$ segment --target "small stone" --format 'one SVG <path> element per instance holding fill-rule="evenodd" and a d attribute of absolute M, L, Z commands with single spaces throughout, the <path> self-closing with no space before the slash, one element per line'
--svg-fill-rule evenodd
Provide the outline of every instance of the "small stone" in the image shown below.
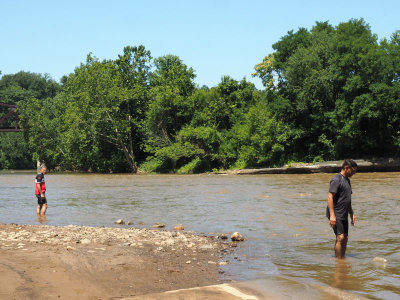
<path fill-rule="evenodd" d="M 244 237 L 238 232 L 234 232 L 231 237 L 231 240 L 234 241 L 244 241 Z"/>
<path fill-rule="evenodd" d="M 223 262 L 219 262 L 219 265 L 228 265 L 228 262 L 224 261 Z"/>
<path fill-rule="evenodd" d="M 223 240 L 229 239 L 228 238 L 225 234 L 221 234 L 216 237 Z"/>
<path fill-rule="evenodd" d="M 139 225 L 143 225 L 144 223 L 141 221 L 138 222 Z"/>
<path fill-rule="evenodd" d="M 113 223 L 120 225 L 122 225 L 126 223 L 121 219 L 119 219 Z"/>
<path fill-rule="evenodd" d="M 67 246 L 66 249 L 70 251 L 74 250 L 76 249 L 70 246 Z"/>
<path fill-rule="evenodd" d="M 184 226 L 180 224 L 176 226 L 175 225 L 174 230 L 184 230 Z"/>
<path fill-rule="evenodd" d="M 373 260 L 374 262 L 387 263 L 387 259 L 380 257 L 375 257 Z"/>
<path fill-rule="evenodd" d="M 92 242 L 88 239 L 83 239 L 79 241 L 81 242 L 79 243 L 84 244 L 89 244 Z"/>
<path fill-rule="evenodd" d="M 208 261 L 208 264 L 216 264 L 216 262 L 212 261 Z"/>
<path fill-rule="evenodd" d="M 127 224 L 128 225 L 132 225 L 135 224 L 131 221 L 128 221 Z"/>
<path fill-rule="evenodd" d="M 189 260 L 190 261 L 186 261 L 186 264 L 191 264 L 191 261 Z"/>
<path fill-rule="evenodd" d="M 153 227 L 154 228 L 164 228 L 165 226 L 165 224 L 158 222 L 154 224 Z"/>

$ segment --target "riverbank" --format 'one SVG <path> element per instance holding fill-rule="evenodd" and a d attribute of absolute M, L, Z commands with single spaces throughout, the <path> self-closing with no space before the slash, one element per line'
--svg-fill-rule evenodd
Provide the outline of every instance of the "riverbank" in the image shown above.
<path fill-rule="evenodd" d="M 228 243 L 223 243 L 214 237 L 199 236 L 193 233 L 149 229 L 72 226 L 63 227 L 32 225 L 0 224 L 0 299 L 103 299 L 131 297 L 152 293 L 223 283 L 220 277 L 220 268 L 225 253 L 231 251 Z"/>
<path fill-rule="evenodd" d="M 216 172 L 216 174 L 223 175 L 246 175 L 269 174 L 301 174 L 324 173 L 335 173 L 340 171 L 343 160 L 338 161 L 329 161 L 313 163 L 292 163 L 282 166 L 283 167 L 245 169 L 225 170 Z M 400 158 L 379 158 L 377 159 L 353 159 L 358 163 L 358 168 L 357 172 L 400 172 Z M 37 171 L 33 169 L 31 170 L 0 170 L 0 174 L 16 174 L 33 173 Z M 95 174 L 91 172 L 77 171 L 56 171 L 52 170 L 51 174 L 60 173 Z M 151 174 L 139 170 L 137 175 L 147 175 Z M 210 174 L 209 172 L 204 174 Z"/>
<path fill-rule="evenodd" d="M 323 173 L 335 173 L 340 171 L 343 161 L 325 161 L 327 162 L 313 163 L 295 163 L 281 167 L 273 168 L 242 169 L 238 170 L 228 170 L 219 172 L 220 175 L 229 175 L 274 174 L 300 174 Z M 358 166 L 357 172 L 400 172 L 400 158 L 387 158 L 385 159 L 371 159 L 367 160 L 359 159 L 354 159 Z"/>

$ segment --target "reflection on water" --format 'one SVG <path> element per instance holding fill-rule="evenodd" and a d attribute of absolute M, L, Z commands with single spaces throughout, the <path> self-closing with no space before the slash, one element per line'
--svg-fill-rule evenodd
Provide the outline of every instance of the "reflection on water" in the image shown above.
<path fill-rule="evenodd" d="M 45 224 L 47 220 L 46 215 L 42 216 L 43 215 L 37 215 L 37 221 L 41 224 Z"/>
<path fill-rule="evenodd" d="M 332 278 L 331 285 L 331 286 L 336 288 L 349 290 L 353 288 L 353 285 L 349 286 L 349 284 L 353 282 L 353 280 L 349 279 L 351 269 L 351 265 L 350 262 L 340 259 L 342 260 L 336 260 Z"/>
<path fill-rule="evenodd" d="M 309 285 L 330 287 L 377 299 L 395 299 L 400 297 L 400 257 L 399 224 L 400 173 L 379 173 L 357 174 L 352 178 L 353 196 L 353 207 L 358 220 L 356 226 L 350 228 L 346 260 L 338 261 L 333 257 L 334 235 L 325 216 L 326 199 L 329 181 L 335 174 L 233 176 L 197 175 L 189 176 L 167 175 L 132 175 L 50 174 L 46 175 L 48 207 L 46 220 L 37 220 L 36 215 L 36 200 L 33 193 L 35 174 L 0 174 L 0 223 L 14 223 L 62 225 L 116 226 L 112 223 L 117 219 L 132 220 L 137 227 L 150 227 L 156 222 L 164 222 L 169 230 L 178 224 L 183 224 L 186 229 L 204 233 L 240 231 L 248 240 L 240 244 L 234 256 L 230 258 L 233 263 L 224 268 L 228 278 L 251 280 L 279 276 Z M 387 266 L 382 266 L 372 261 L 377 256 L 388 259 Z"/>

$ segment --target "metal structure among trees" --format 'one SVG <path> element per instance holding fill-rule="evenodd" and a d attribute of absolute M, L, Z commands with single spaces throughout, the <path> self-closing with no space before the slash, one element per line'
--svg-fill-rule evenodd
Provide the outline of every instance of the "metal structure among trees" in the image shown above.
<path fill-rule="evenodd" d="M 0 119 L 0 132 L 17 132 L 22 130 L 19 127 L 19 117 L 17 111 L 17 106 L 12 104 L 4 103 L 0 103 L 0 107 L 5 107 L 7 111 Z"/>

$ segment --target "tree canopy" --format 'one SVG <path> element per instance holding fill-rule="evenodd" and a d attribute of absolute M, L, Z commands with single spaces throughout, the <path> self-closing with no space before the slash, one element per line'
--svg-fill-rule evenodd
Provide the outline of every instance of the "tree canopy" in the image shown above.
<path fill-rule="evenodd" d="M 213 87 L 195 85 L 196 72 L 177 56 L 170 54 L 156 58 L 143 46 L 127 46 L 117 58 L 101 61 L 91 54 L 70 74 L 63 77 L 59 84 L 48 76 L 26 72 L 2 76 L 0 80 L 0 101 L 18 105 L 23 133 L 0 133 L 0 168 L 31 168 L 36 160 L 44 161 L 50 168 L 98 172 L 163 172 L 194 173 L 222 169 L 278 166 L 291 161 L 319 161 L 352 157 L 362 158 L 399 156 L 400 147 L 400 32 L 394 32 L 391 37 L 379 40 L 364 19 L 352 19 L 334 26 L 326 22 L 316 22 L 312 29 L 300 28 L 289 32 L 272 45 L 273 50 L 256 66 L 254 76 L 260 77 L 265 89 L 259 90 L 245 78 L 238 80 L 223 75 L 220 83 Z"/>

